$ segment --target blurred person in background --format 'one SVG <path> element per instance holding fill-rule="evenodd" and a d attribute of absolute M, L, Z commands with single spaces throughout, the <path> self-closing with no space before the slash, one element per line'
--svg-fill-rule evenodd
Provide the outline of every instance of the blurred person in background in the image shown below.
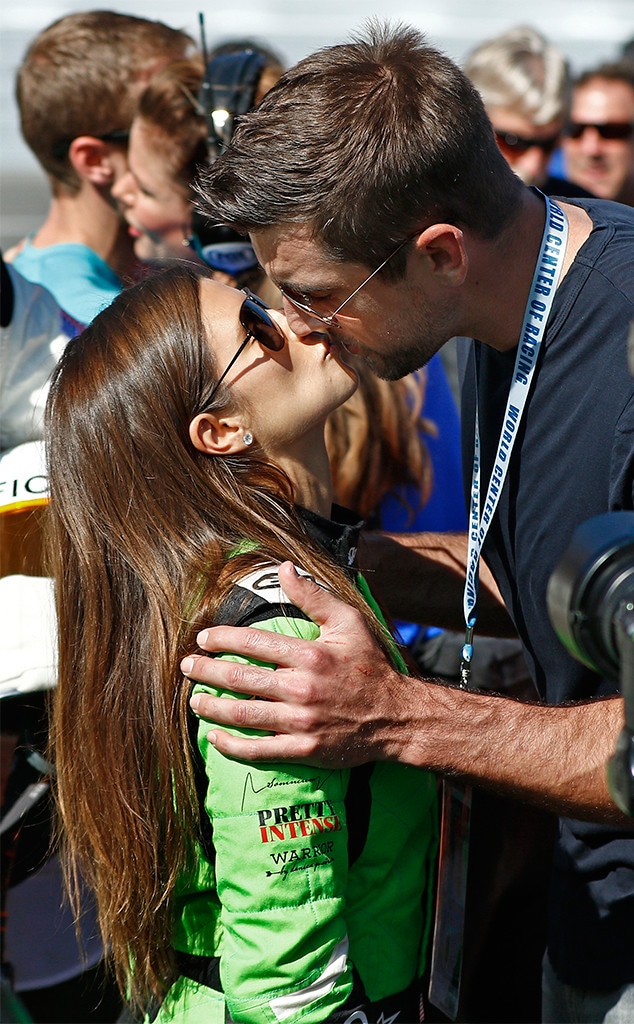
<path fill-rule="evenodd" d="M 153 74 L 172 61 L 183 57 L 196 49 L 189 36 L 162 23 L 108 11 L 91 11 L 68 14 L 41 31 L 31 44 L 18 71 L 16 89 L 22 135 L 50 180 L 51 200 L 47 217 L 39 229 L 5 255 L 26 278 L 46 287 L 71 316 L 85 324 L 138 274 L 138 265 L 126 227 L 111 196 L 111 188 L 125 172 L 128 135 L 137 99 Z"/>
<path fill-rule="evenodd" d="M 42 521 L 49 498 L 42 440 L 43 416 L 50 374 L 69 340 L 80 328 L 61 308 L 46 289 L 25 279 L 13 266 L 2 261 L 0 352 L 0 627 L 0 689 L 2 782 L 0 800 L 2 814 L 1 899 L 3 916 L 0 937 L 3 982 L 0 1015 L 3 1021 L 72 1022 L 112 1022 L 121 1006 L 116 989 L 106 976 L 94 908 L 88 899 L 80 949 L 70 908 L 64 900 L 59 858 L 51 855 L 50 781 L 53 771 L 45 755 L 47 739 L 47 693 L 55 684 L 55 640 L 52 580 L 47 579 L 42 547 Z M 18 1016 L 17 997 L 25 1016 Z"/>
<path fill-rule="evenodd" d="M 192 185 L 198 166 L 207 161 L 207 139 L 204 119 L 200 112 L 197 98 L 204 71 L 202 59 L 195 58 L 174 62 L 156 76 L 142 94 L 132 122 L 128 147 L 128 169 L 112 187 L 112 197 L 120 203 L 136 256 L 144 262 L 186 259 L 196 263 L 203 262 L 190 244 L 192 225 Z"/>
<path fill-rule="evenodd" d="M 153 263 L 183 260 L 210 266 L 217 280 L 233 286 L 248 287 L 272 303 L 279 304 L 280 296 L 261 269 L 249 240 L 227 229 L 208 224 L 196 212 L 193 205 L 197 173 L 211 160 L 216 158 L 220 143 L 215 127 L 218 107 L 230 122 L 229 131 L 240 109 L 251 109 L 283 72 L 281 63 L 272 51 L 258 43 L 245 40 L 239 43 L 228 43 L 212 52 L 206 65 L 202 56 L 175 62 L 156 75 L 141 95 L 131 127 L 128 151 L 128 170 L 117 182 L 112 191 L 123 212 L 137 257 L 147 262 L 150 272 Z"/>
<path fill-rule="evenodd" d="M 585 191 L 560 178 L 549 176 L 549 165 L 567 120 L 570 100 L 570 80 L 568 64 L 564 53 L 533 28 L 520 25 L 477 46 L 467 57 L 463 69 L 479 92 L 492 125 L 498 145 L 508 163 L 525 184 L 534 185 L 549 194 L 568 196 L 587 195 Z"/>
<path fill-rule="evenodd" d="M 571 180 L 602 198 L 634 206 L 634 67 L 631 61 L 624 60 L 616 63 L 605 64 L 583 73 L 574 83 L 570 118 L 564 135 L 563 146 L 567 172 Z"/>

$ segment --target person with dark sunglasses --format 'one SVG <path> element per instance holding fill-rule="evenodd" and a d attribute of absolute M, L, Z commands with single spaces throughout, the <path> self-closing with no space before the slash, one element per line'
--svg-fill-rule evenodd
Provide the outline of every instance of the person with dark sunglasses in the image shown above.
<path fill-rule="evenodd" d="M 630 63 L 605 64 L 582 74 L 574 84 L 570 117 L 564 132 L 563 147 L 567 172 L 570 179 L 602 198 L 609 199 L 634 206 L 634 71 Z"/>
<path fill-rule="evenodd" d="M 160 271 L 123 293 L 68 345 L 53 375 L 47 409 L 51 542 L 58 606 L 59 676 L 52 709 L 52 740 L 62 851 L 71 880 L 81 864 L 96 895 L 103 941 L 111 953 L 124 1000 L 159 1024 L 247 1021 L 257 1024 L 418 1020 L 430 922 L 429 908 L 436 843 L 436 780 L 397 765 L 321 772 L 280 763 L 265 769 L 219 755 L 187 703 L 196 688 L 181 673 L 179 663 L 209 618 L 277 636 L 316 639 L 320 629 L 289 602 L 278 580 L 279 563 L 290 556 L 301 572 L 354 607 L 394 666 L 406 668 L 355 561 L 360 526 L 356 517 L 331 506 L 332 486 L 324 434 L 326 417 L 356 390 L 357 376 L 336 340 L 320 329 L 300 339 L 290 330 L 286 317 L 253 295 L 223 286 L 189 263 Z"/>
<path fill-rule="evenodd" d="M 567 119 L 570 94 L 570 78 L 567 60 L 562 50 L 533 28 L 518 26 L 480 44 L 468 54 L 463 69 L 480 93 L 493 128 L 498 146 L 508 163 L 525 184 L 537 186 L 549 195 L 572 196 L 588 196 L 588 192 L 579 186 L 550 173 L 551 158 L 559 145 L 563 128 Z"/>

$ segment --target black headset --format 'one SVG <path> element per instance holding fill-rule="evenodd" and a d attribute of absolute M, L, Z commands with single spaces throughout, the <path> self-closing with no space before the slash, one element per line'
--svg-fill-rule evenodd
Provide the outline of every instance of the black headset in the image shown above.
<path fill-rule="evenodd" d="M 198 96 L 198 103 L 207 127 L 208 162 L 213 163 L 227 148 L 231 140 L 236 118 L 253 108 L 258 82 L 268 58 L 258 50 L 250 47 L 236 52 L 222 52 L 208 61 L 204 29 L 204 17 L 199 15 L 205 73 Z M 203 215 L 195 211 L 193 215 L 191 244 L 204 261 L 214 269 L 236 276 L 256 267 L 258 262 L 253 249 L 248 240 L 228 227 L 211 224 Z"/>

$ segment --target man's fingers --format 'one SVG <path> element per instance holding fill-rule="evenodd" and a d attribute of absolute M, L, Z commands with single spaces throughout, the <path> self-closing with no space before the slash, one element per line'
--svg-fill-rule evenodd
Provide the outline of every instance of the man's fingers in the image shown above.
<path fill-rule="evenodd" d="M 220 729 L 214 729 L 208 734 L 208 738 L 219 752 L 229 757 L 251 763 L 261 761 L 306 763 L 319 764 L 319 759 L 315 754 L 316 746 L 313 740 L 308 736 L 300 740 L 296 736 L 291 738 L 284 735 L 250 738 L 232 735 Z"/>
<path fill-rule="evenodd" d="M 276 673 L 269 669 L 227 660 L 193 655 L 185 658 L 181 663 L 181 670 L 186 677 L 215 688 L 261 697 L 273 702 L 282 698 L 279 684 L 275 678 Z M 258 658 L 263 661 L 276 661 L 269 653 L 257 653 Z M 229 646 L 223 646 L 222 650 L 234 650 Z M 268 634 L 254 630 L 259 636 Z M 241 634 L 241 630 L 235 630 Z"/>
<path fill-rule="evenodd" d="M 221 625 L 204 629 L 196 637 L 199 647 L 210 653 L 229 653 L 263 661 L 280 666 L 291 667 L 302 664 L 305 660 L 304 647 L 311 642 L 299 638 L 251 627 L 227 626 Z M 193 675 L 187 668 L 181 668 L 186 675 Z"/>
<path fill-rule="evenodd" d="M 252 701 L 219 697 L 210 694 L 198 693 L 191 698 L 190 705 L 197 715 L 219 725 L 241 729 L 253 729 L 266 732 L 288 732 L 292 730 L 301 733 L 308 733 L 310 726 L 303 724 L 300 716 L 289 710 L 287 705 L 267 700 L 258 700 Z"/>

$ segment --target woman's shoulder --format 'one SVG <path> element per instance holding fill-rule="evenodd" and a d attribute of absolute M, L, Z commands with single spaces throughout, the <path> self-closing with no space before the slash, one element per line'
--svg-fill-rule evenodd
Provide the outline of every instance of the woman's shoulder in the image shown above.
<path fill-rule="evenodd" d="M 218 609 L 214 619 L 214 625 L 234 625 L 247 626 L 273 618 L 279 617 L 305 620 L 310 621 L 305 613 L 293 604 L 281 587 L 278 574 L 278 563 L 271 562 L 261 564 L 237 578 Z M 307 572 L 298 567 L 299 574 L 309 578 L 314 578 Z"/>

